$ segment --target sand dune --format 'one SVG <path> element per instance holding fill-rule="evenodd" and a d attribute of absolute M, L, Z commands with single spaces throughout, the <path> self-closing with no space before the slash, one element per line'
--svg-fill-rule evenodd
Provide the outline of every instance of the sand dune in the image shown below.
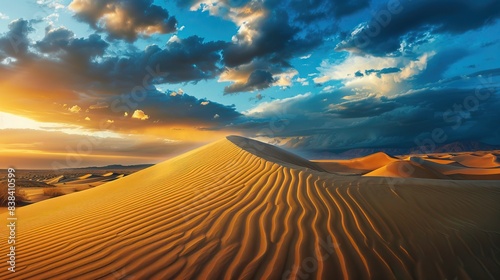
<path fill-rule="evenodd" d="M 500 167 L 500 163 L 497 161 L 497 157 L 495 155 L 491 154 L 487 154 L 487 155 L 480 156 L 470 155 L 461 155 L 452 157 L 451 159 L 467 167 L 478 168 L 493 168 Z"/>
<path fill-rule="evenodd" d="M 392 177 L 407 178 L 415 178 L 438 179 L 450 179 L 439 172 L 425 167 L 417 163 L 410 161 L 396 161 L 388 164 L 362 176 Z"/>
<path fill-rule="evenodd" d="M 54 184 L 59 183 L 66 179 L 67 178 L 63 175 L 61 175 L 50 179 L 44 180 L 45 183 L 50 184 Z"/>
<path fill-rule="evenodd" d="M 339 173 L 346 173 L 361 174 L 369 172 L 393 162 L 397 161 L 398 159 L 392 157 L 382 152 L 379 152 L 365 157 L 349 160 L 318 160 L 314 162 L 324 169 L 330 172 Z"/>
<path fill-rule="evenodd" d="M 100 176 L 89 173 L 90 174 L 86 174 L 78 177 L 79 180 L 82 180 L 92 178 L 100 177 Z"/>
<path fill-rule="evenodd" d="M 231 137 L 200 148 L 115 181 L 88 190 L 49 200 L 18 209 L 19 228 L 17 249 L 18 265 L 15 275 L 8 272 L 4 261 L 0 273 L 0 279 L 454 279 L 500 279 L 500 188 L 497 182 L 488 182 L 406 179 L 389 184 L 386 178 L 336 175 L 322 171 L 316 164 L 273 147 L 236 137 Z M 379 167 L 390 164 L 394 159 L 376 155 L 384 164 Z M 0 234 L 6 236 L 6 229 L 2 226 Z M 370 167 L 380 164 L 367 161 Z"/>

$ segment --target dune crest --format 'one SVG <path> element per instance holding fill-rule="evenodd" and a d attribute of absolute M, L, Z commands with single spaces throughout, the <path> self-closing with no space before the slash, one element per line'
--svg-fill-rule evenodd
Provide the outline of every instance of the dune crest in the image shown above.
<path fill-rule="evenodd" d="M 313 161 L 318 165 L 329 172 L 336 173 L 341 173 L 364 174 L 387 165 L 393 162 L 399 161 L 397 159 L 392 157 L 383 152 L 378 152 L 364 157 L 348 160 L 319 160 Z"/>
<path fill-rule="evenodd" d="M 363 175 L 364 176 L 390 177 L 409 178 L 415 178 L 438 179 L 450 179 L 442 174 L 431 169 L 426 168 L 419 164 L 412 161 L 395 161 L 388 164 L 373 171 Z"/>
<path fill-rule="evenodd" d="M 117 180 L 92 189 L 44 201 L 17 210 L 19 222 L 17 242 L 18 270 L 14 275 L 7 271 L 5 261 L 0 272 L 0 279 L 115 279 L 120 278 L 147 279 L 413 279 L 425 277 L 436 279 L 473 278 L 500 278 L 499 239 L 500 189 L 495 183 L 458 182 L 450 186 L 446 180 L 412 181 L 408 184 L 389 184 L 386 178 L 339 176 L 317 170 L 300 158 L 265 144 L 252 151 L 240 137 L 229 137 Z M 8 233 L 4 226 L 0 231 L 3 237 Z"/>

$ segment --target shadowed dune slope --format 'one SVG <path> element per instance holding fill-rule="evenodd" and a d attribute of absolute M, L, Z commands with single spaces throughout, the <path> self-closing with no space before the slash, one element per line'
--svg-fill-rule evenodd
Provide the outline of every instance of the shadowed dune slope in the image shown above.
<path fill-rule="evenodd" d="M 254 140 L 243 137 L 237 136 L 228 136 L 227 139 L 239 147 L 254 155 L 267 160 L 273 162 L 286 166 L 295 167 L 303 167 L 312 169 L 318 171 L 325 171 L 321 167 L 314 163 L 297 155 L 294 154 L 274 146 L 270 145 Z"/>
<path fill-rule="evenodd" d="M 14 275 L 7 271 L 6 262 L 1 265 L 0 279 L 294 279 L 500 279 L 500 273 L 500 189 L 495 182 L 450 182 L 446 180 L 425 180 L 407 179 L 399 184 L 388 184 L 387 178 L 338 176 L 318 171 L 311 165 L 276 148 L 265 146 L 254 151 L 235 137 L 216 142 L 99 187 L 34 204 L 17 210 L 17 271 Z M 7 236 L 6 226 L 0 229 L 1 236 Z"/>

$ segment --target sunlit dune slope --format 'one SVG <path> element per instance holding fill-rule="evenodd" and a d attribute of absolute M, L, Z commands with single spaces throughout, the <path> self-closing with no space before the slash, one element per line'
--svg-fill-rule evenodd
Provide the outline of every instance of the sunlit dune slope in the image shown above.
<path fill-rule="evenodd" d="M 330 172 L 339 173 L 349 173 L 362 174 L 377 169 L 398 160 L 382 152 L 378 152 L 364 157 L 348 160 L 318 160 L 314 162 L 324 169 Z"/>
<path fill-rule="evenodd" d="M 18 209 L 17 256 L 18 261 L 15 274 L 8 273 L 5 261 L 0 271 L 0 279 L 294 279 L 500 279 L 500 187 L 493 182 L 451 182 L 447 180 L 425 180 L 409 179 L 394 181 L 378 177 L 337 176 L 323 171 L 314 164 L 276 148 L 237 137 L 229 137 L 118 180 L 84 191 L 48 200 Z M 1 236 L 7 236 L 6 227 L 1 227 Z"/>
<path fill-rule="evenodd" d="M 431 169 L 426 168 L 420 164 L 410 161 L 396 161 L 388 164 L 364 175 L 365 176 L 391 177 L 410 178 L 416 178 L 439 179 L 450 179 L 442 174 L 438 172 Z"/>
<path fill-rule="evenodd" d="M 478 168 L 491 168 L 500 167 L 500 163 L 497 161 L 497 157 L 495 155 L 491 154 L 487 154 L 482 156 L 468 155 L 461 155 L 452 157 L 451 159 L 467 167 Z"/>

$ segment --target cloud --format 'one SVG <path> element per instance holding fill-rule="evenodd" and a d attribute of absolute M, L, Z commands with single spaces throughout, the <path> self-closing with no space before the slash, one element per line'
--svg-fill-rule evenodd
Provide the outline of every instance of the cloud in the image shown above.
<path fill-rule="evenodd" d="M 4 14 L 0 12 L 0 20 L 8 20 L 10 17 L 9 16 Z"/>
<path fill-rule="evenodd" d="M 298 36 L 301 30 L 297 27 L 290 24 L 290 19 L 288 13 L 283 10 L 279 10 L 271 11 L 269 16 L 253 22 L 245 23 L 244 28 L 240 28 L 239 32 L 233 37 L 233 43 L 224 50 L 224 61 L 227 66 L 234 67 L 252 62 L 255 59 L 265 59 L 275 63 L 282 63 L 293 57 L 296 54 L 303 54 L 321 43 L 323 37 L 315 32 L 308 33 L 305 37 Z"/>
<path fill-rule="evenodd" d="M 471 30 L 475 30 L 487 25 L 493 24 L 500 16 L 500 2 L 492 0 L 473 2 L 465 0 L 443 0 L 439 1 L 426 0 L 422 1 L 409 1 L 399 2 L 401 5 L 390 5 L 397 2 L 388 2 L 387 7 L 382 7 L 375 13 L 370 22 L 359 26 L 338 45 L 336 49 L 379 56 L 397 52 L 402 43 L 407 44 L 420 44 L 426 41 L 430 34 L 440 34 L 444 33 L 455 34 L 461 34 Z"/>
<path fill-rule="evenodd" d="M 17 19 L 9 23 L 8 28 L 8 32 L 2 37 L 0 37 L 0 61 L 7 57 L 13 57 L 19 59 L 23 59 L 27 57 L 28 53 L 28 48 L 30 44 L 30 41 L 28 37 L 28 34 L 34 31 L 30 22 L 30 21 L 22 19 Z"/>
<path fill-rule="evenodd" d="M 271 73 L 267 71 L 261 70 L 254 70 L 249 76 L 247 80 L 243 83 L 235 83 L 229 86 L 224 89 L 224 93 L 227 94 L 240 92 L 247 91 L 252 91 L 264 89 L 269 87 L 276 82 Z"/>
<path fill-rule="evenodd" d="M 60 57 L 64 63 L 68 63 L 73 68 L 88 64 L 93 58 L 103 56 L 109 44 L 103 40 L 102 40 L 100 36 L 96 34 L 92 34 L 87 38 L 76 38 L 73 32 L 63 27 L 55 28 L 48 26 L 45 30 L 45 35 L 41 40 L 36 42 L 34 45 L 40 52 L 54 55 Z"/>
<path fill-rule="evenodd" d="M 376 69 L 371 69 L 365 70 L 365 75 L 369 75 L 374 74 L 380 79 L 383 74 L 389 74 L 401 72 L 401 69 L 396 67 L 388 67 L 390 68 Z"/>
<path fill-rule="evenodd" d="M 0 110 L 25 116 L 43 122 L 58 122 L 78 125 L 95 130 L 113 130 L 136 134 L 146 132 L 161 135 L 172 133 L 181 137 L 188 134 L 169 130 L 177 126 L 197 132 L 216 126 L 222 127 L 240 117 L 234 106 L 228 106 L 205 99 L 201 100 L 186 94 L 180 89 L 175 91 L 159 92 L 155 85 L 161 84 L 164 88 L 170 83 L 196 82 L 217 77 L 224 70 L 221 53 L 227 43 L 221 41 L 215 42 L 204 42 L 203 38 L 194 36 L 177 40 L 166 44 L 163 48 L 152 44 L 143 50 L 133 48 L 123 53 L 117 53 L 110 49 L 110 44 L 96 34 L 79 38 L 67 28 L 51 26 L 45 29 L 45 35 L 37 41 L 30 40 L 27 35 L 33 31 L 29 21 L 18 19 L 9 25 L 10 31 L 0 37 L 0 58 L 18 56 L 9 63 L 0 63 L 0 74 L 4 80 L 2 90 L 17 92 L 16 98 L 5 100 L 0 105 Z M 140 122 L 131 122 L 126 116 L 130 116 L 139 108 L 148 114 L 148 121 Z M 18 53 L 14 52 L 9 37 L 21 38 Z M 205 130 L 204 135 L 209 138 L 219 133 Z M 114 121 L 110 126 L 102 125 L 108 120 Z M 199 106 L 203 102 L 210 102 L 204 106 Z M 220 116 L 216 119 L 212 118 L 216 114 Z M 70 104 L 66 108 L 61 104 Z"/>
<path fill-rule="evenodd" d="M 78 113 L 82 110 L 81 107 L 77 106 L 79 105 L 75 105 L 70 108 L 68 110 L 73 113 Z"/>
<path fill-rule="evenodd" d="M 293 9 L 298 12 L 298 18 L 306 22 L 313 22 L 319 19 L 328 18 L 335 18 L 339 19 L 364 9 L 368 7 L 371 1 L 367 0 L 356 0 L 352 1 L 336 0 L 316 0 L 310 1 L 292 0 L 290 4 Z"/>
<path fill-rule="evenodd" d="M 330 113 L 340 118 L 354 118 L 373 117 L 378 116 L 384 113 L 395 109 L 398 107 L 398 103 L 394 101 L 390 100 L 386 98 L 380 98 L 371 96 L 366 98 L 359 100 L 345 102 L 338 104 L 333 104 L 329 105 L 329 109 L 328 113 Z"/>
<path fill-rule="evenodd" d="M 296 81 L 297 82 L 301 84 L 303 86 L 307 86 L 309 85 L 309 81 L 305 78 L 297 78 Z"/>
<path fill-rule="evenodd" d="M 149 116 L 145 114 L 145 112 L 141 110 L 135 110 L 132 116 L 132 118 L 143 120 L 145 120 L 149 119 Z"/>
<path fill-rule="evenodd" d="M 167 10 L 159 6 L 153 4 L 153 0 L 137 0 L 133 1 L 123 0 L 73 0 L 68 7 L 75 12 L 75 17 L 79 20 L 87 23 L 94 29 L 99 32 L 104 31 L 108 33 L 110 38 L 126 40 L 130 42 L 135 41 L 138 37 L 151 35 L 156 33 L 161 34 L 171 33 L 176 31 L 177 21 L 174 17 L 170 17 Z"/>
<path fill-rule="evenodd" d="M 222 58 L 220 53 L 226 44 L 222 41 L 214 42 L 205 42 L 202 38 L 194 36 L 167 43 L 164 49 L 152 44 L 142 51 L 131 51 L 125 56 L 104 55 L 109 46 L 99 35 L 93 34 L 86 38 L 75 38 L 73 32 L 63 27 L 57 28 L 48 27 L 45 32 L 45 37 L 33 45 L 41 52 L 51 54 L 52 58 L 59 59 L 50 61 L 53 71 L 63 72 L 57 75 L 62 77 L 72 75 L 67 79 L 73 81 L 73 86 L 78 88 L 80 85 L 88 90 L 89 84 L 96 90 L 105 91 L 129 91 L 137 87 L 151 89 L 154 84 L 192 82 L 214 78 L 224 70 L 220 64 Z M 99 61 L 95 61 L 95 57 L 103 57 Z"/>
<path fill-rule="evenodd" d="M 208 101 L 202 101 L 200 104 L 200 105 L 205 106 L 211 103 Z"/>
<path fill-rule="evenodd" d="M 221 76 L 221 81 L 231 81 L 235 83 L 225 89 L 225 93 L 231 93 L 263 89 L 273 86 L 288 87 L 291 83 L 290 75 L 294 70 L 289 61 L 296 57 L 310 58 L 311 50 L 323 43 L 325 37 L 333 33 L 332 23 L 329 15 L 319 16 L 318 11 L 319 7 L 323 8 L 330 7 L 334 10 L 344 10 L 346 5 L 337 0 L 334 6 L 328 1 L 316 1 L 310 6 L 317 6 L 313 9 L 299 1 L 282 2 L 278 1 L 241 1 L 221 0 L 211 1 L 199 0 L 197 1 L 176 1 L 182 7 L 188 7 L 192 10 L 200 9 L 208 12 L 212 15 L 224 18 L 235 23 L 238 29 L 232 40 L 223 50 L 223 62 L 227 68 L 226 75 Z M 268 77 L 263 76 L 264 72 L 271 73 L 275 82 Z M 308 13 L 311 17 L 307 19 L 303 13 Z M 310 22 L 312 17 L 316 17 L 314 24 Z M 345 15 L 344 11 L 336 14 Z M 228 76 L 239 76 L 233 79 Z M 241 74 L 233 74 L 241 71 Z M 359 3 L 367 1 L 356 1 Z M 252 80 L 249 79 L 252 74 Z"/>
<path fill-rule="evenodd" d="M 494 129 L 497 113 L 495 108 L 500 105 L 499 87 L 484 87 L 478 91 L 474 86 L 469 89 L 446 88 L 436 89 L 422 89 L 387 97 L 370 96 L 343 102 L 341 96 L 348 93 L 340 90 L 333 94 L 301 95 L 296 97 L 260 104 L 245 114 L 252 117 L 252 126 L 241 124 L 237 127 L 249 135 L 259 135 L 276 139 L 287 139 L 285 143 L 286 147 L 311 152 L 339 151 L 356 148 L 375 148 L 380 147 L 403 148 L 416 147 L 426 139 L 432 139 L 432 133 L 443 133 L 446 139 L 437 144 L 466 140 L 487 141 L 500 143 L 500 134 L 498 129 Z M 323 102 L 326 95 L 329 102 Z"/>
<path fill-rule="evenodd" d="M 369 55 L 361 56 L 350 54 L 344 59 L 339 61 L 323 61 L 318 69 L 321 74 L 313 79 L 316 84 L 323 84 L 330 81 L 341 81 L 345 87 L 355 92 L 373 93 L 382 94 L 393 94 L 396 92 L 412 86 L 411 80 L 423 72 L 426 68 L 428 61 L 434 56 L 435 52 L 427 52 L 416 58 L 406 57 L 395 57 L 391 56 L 381 57 L 377 57 Z"/>

